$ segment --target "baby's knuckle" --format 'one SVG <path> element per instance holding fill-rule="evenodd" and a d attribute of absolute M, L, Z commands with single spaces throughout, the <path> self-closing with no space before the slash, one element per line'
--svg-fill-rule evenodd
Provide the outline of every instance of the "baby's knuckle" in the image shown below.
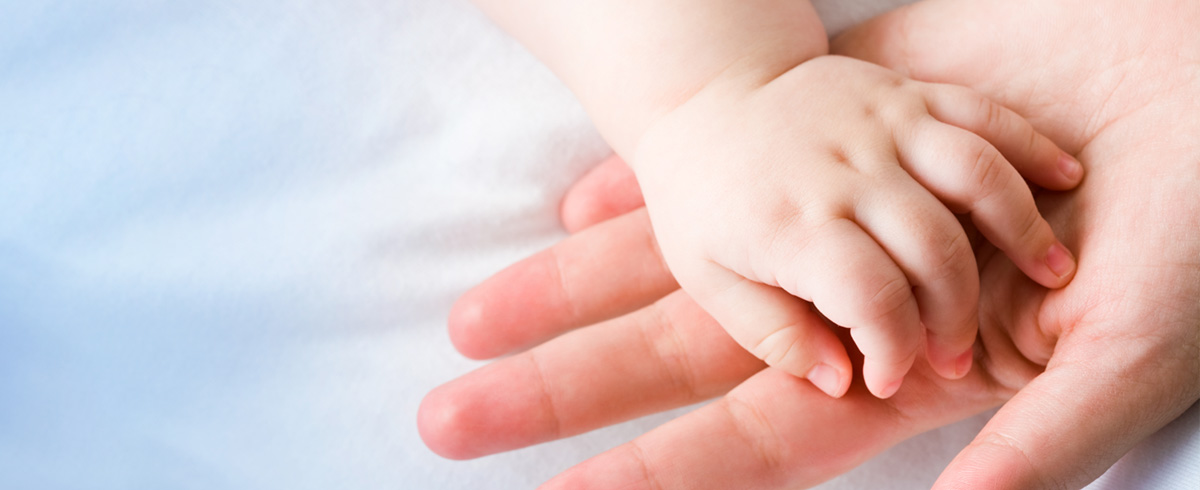
<path fill-rule="evenodd" d="M 1004 161 L 996 150 L 989 145 L 981 144 L 975 148 L 972 158 L 972 174 L 971 179 L 975 184 L 974 194 L 977 202 L 984 201 L 1003 191 L 1007 183 L 1007 169 Z"/>
<path fill-rule="evenodd" d="M 1042 143 L 1042 139 L 1039 133 L 1033 129 L 1032 125 L 1026 124 L 1021 124 L 1021 129 L 1026 133 L 1024 150 L 1026 155 L 1032 156 L 1036 155 Z"/>
<path fill-rule="evenodd" d="M 878 283 L 873 290 L 865 303 L 865 307 L 871 318 L 876 321 L 895 317 L 907 307 L 912 297 L 911 287 L 904 277 L 894 277 Z"/>
<path fill-rule="evenodd" d="M 1031 205 L 1022 212 L 1018 227 L 1018 232 L 1016 236 L 1016 243 L 1031 244 L 1042 242 L 1043 221 L 1036 207 Z"/>
<path fill-rule="evenodd" d="M 824 234 L 826 227 L 833 223 L 839 213 L 833 203 L 816 200 L 807 202 L 792 201 L 796 204 L 786 205 L 770 219 L 762 240 L 755 241 L 760 245 L 752 248 L 752 253 L 757 256 L 767 258 L 770 263 L 784 264 L 791 263 L 808 252 L 810 246 Z M 783 212 L 784 209 L 791 212 Z"/>
<path fill-rule="evenodd" d="M 797 329 L 785 327 L 775 331 L 762 338 L 752 347 L 751 352 L 757 357 L 769 365 L 779 367 L 789 360 L 795 357 L 794 353 L 802 345 Z"/>
<path fill-rule="evenodd" d="M 888 126 L 897 127 L 907 124 L 923 115 L 928 115 L 924 94 L 920 88 L 919 83 L 903 77 L 896 76 L 887 78 L 877 91 L 876 96 L 872 98 L 874 102 L 872 113 L 877 120 Z"/>
<path fill-rule="evenodd" d="M 989 99 L 980 95 L 972 93 L 968 95 L 976 100 L 978 114 L 980 114 L 984 123 L 984 127 L 994 131 L 1002 131 L 1006 120 L 1003 109 Z"/>
<path fill-rule="evenodd" d="M 940 241 L 941 253 L 934 256 L 938 258 L 932 269 L 932 277 L 934 281 L 940 281 L 963 277 L 971 274 L 975 266 L 973 252 L 969 239 L 964 233 L 955 233 L 946 239 Z"/>

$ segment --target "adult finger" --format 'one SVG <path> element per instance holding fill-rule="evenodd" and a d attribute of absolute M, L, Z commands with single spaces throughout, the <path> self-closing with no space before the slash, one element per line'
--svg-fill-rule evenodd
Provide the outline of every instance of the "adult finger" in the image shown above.
<path fill-rule="evenodd" d="M 1028 277 L 1048 288 L 1059 288 L 1069 283 L 1076 270 L 1075 259 L 1065 246 L 1057 239 L 1049 225 L 1039 212 L 1029 188 L 1021 177 L 1001 154 L 985 140 L 966 130 L 931 119 L 917 125 L 908 136 L 908 143 L 898 145 L 902 163 L 912 176 L 953 211 L 969 213 L 972 221 L 990 242 L 1005 253 Z"/>
<path fill-rule="evenodd" d="M 771 252 L 774 256 L 779 286 L 796 296 L 812 301 L 829 320 L 850 330 L 855 343 L 864 356 L 863 377 L 871 392 L 883 398 L 893 395 L 918 354 L 923 336 L 918 306 L 907 278 L 903 272 L 877 242 L 854 222 L 844 219 L 833 219 L 810 231 L 797 229 L 782 231 Z"/>
<path fill-rule="evenodd" d="M 1197 359 L 1194 351 L 1171 355 L 1160 348 L 1164 343 L 1156 336 L 1139 339 L 1116 335 L 1102 340 L 1091 334 L 1082 334 L 1071 340 L 1061 339 L 1048 369 L 1026 386 L 998 412 L 971 444 L 956 457 L 938 480 L 935 489 L 975 489 L 1080 488 L 1100 475 L 1138 442 L 1173 420 L 1193 403 L 1200 392 L 1200 378 L 1195 376 Z M 1190 328 L 1191 339 L 1175 339 L 1197 345 L 1195 330 Z"/>
<path fill-rule="evenodd" d="M 449 318 L 450 337 L 457 349 L 467 357 L 479 359 L 494 357 L 532 346 L 577 327 L 590 324 L 634 310 L 651 303 L 678 287 L 661 258 L 645 211 L 641 210 L 598 225 L 568 238 L 556 245 L 510 266 L 464 294 L 452 308 Z"/>
<path fill-rule="evenodd" d="M 873 197 L 860 201 L 856 209 L 856 221 L 872 236 L 903 271 L 912 286 L 919 310 L 920 319 L 926 330 L 926 355 L 931 366 L 942 376 L 949 379 L 959 379 L 970 370 L 973 356 L 972 347 L 978 327 L 979 276 L 971 243 L 957 219 L 939 201 L 905 174 L 892 180 L 903 185 L 900 192 L 875 193 Z"/>
<path fill-rule="evenodd" d="M 666 424 L 634 440 L 573 467 L 541 487 L 545 490 L 569 489 L 688 490 L 743 488 L 807 488 L 844 472 L 922 428 L 925 422 L 905 420 L 887 401 L 874 398 L 859 385 L 841 400 L 827 397 L 805 381 L 773 368 L 761 371 L 721 399 Z"/>
<path fill-rule="evenodd" d="M 421 403 L 418 419 L 421 436 L 436 453 L 455 459 L 465 459 L 515 449 L 584 432 L 651 413 L 692 404 L 724 393 L 762 368 L 763 364 L 733 342 L 720 326 L 680 290 L 656 303 L 634 313 L 591 327 L 574 331 L 524 353 L 495 362 L 433 390 Z"/>
<path fill-rule="evenodd" d="M 604 160 L 586 174 L 569 189 L 563 199 L 560 209 L 560 217 L 565 228 L 573 233 L 598 223 L 632 211 L 644 205 L 644 200 L 633 171 L 620 157 L 614 154 Z"/>
<path fill-rule="evenodd" d="M 962 128 L 978 135 L 994 146 L 1023 177 L 1044 188 L 1055 190 L 1067 190 L 1076 187 L 1083 178 L 1084 168 L 1078 160 L 1059 148 L 1048 138 L 1036 131 L 1028 121 L 1011 110 L 968 88 L 956 85 L 936 84 L 927 84 L 925 91 L 928 111 L 935 118 L 945 123 Z"/>

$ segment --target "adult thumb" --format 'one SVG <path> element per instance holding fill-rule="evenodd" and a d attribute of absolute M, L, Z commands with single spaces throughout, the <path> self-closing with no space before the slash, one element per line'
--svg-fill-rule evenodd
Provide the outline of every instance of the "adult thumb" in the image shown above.
<path fill-rule="evenodd" d="M 1005 404 L 972 442 L 954 459 L 935 484 L 934 490 L 963 489 L 1070 489 L 1083 487 L 1101 475 L 1136 444 L 1179 416 L 1200 396 L 1200 378 L 1196 377 L 1197 360 L 1185 349 L 1179 349 L 1179 344 L 1164 342 L 1162 337 L 1138 339 L 1112 337 L 1097 340 L 1094 336 L 1074 335 L 1060 341 L 1046 371 L 1034 379 Z"/>

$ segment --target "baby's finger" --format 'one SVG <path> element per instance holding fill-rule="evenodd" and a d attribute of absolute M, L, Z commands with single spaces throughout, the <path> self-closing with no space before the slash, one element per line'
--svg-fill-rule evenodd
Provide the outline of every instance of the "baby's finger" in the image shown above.
<path fill-rule="evenodd" d="M 972 90 L 961 86 L 941 84 L 929 84 L 925 92 L 928 111 L 935 118 L 945 123 L 973 132 L 989 142 L 1002 154 L 1023 177 L 1044 188 L 1055 190 L 1067 190 L 1076 187 L 1083 177 L 1084 169 L 1077 160 L 1057 147 L 1051 140 L 1037 132 L 1028 121 L 1011 110 L 994 102 Z"/>
<path fill-rule="evenodd" d="M 833 397 L 840 397 L 847 391 L 852 379 L 852 366 L 844 347 L 830 327 L 810 304 L 778 288 L 749 280 L 710 261 L 703 272 L 705 281 L 694 281 L 698 287 L 684 288 L 694 294 L 696 300 L 729 334 L 741 346 L 769 365 L 785 371 L 795 376 L 809 379 L 817 388 Z"/>
<path fill-rule="evenodd" d="M 1006 254 L 1027 276 L 1045 287 L 1058 288 L 1069 283 L 1076 269 L 1074 258 L 1055 236 L 1049 225 L 1039 213 L 1029 188 L 1005 158 L 985 140 L 966 130 L 930 119 L 917 126 L 911 135 L 913 143 L 898 145 L 902 163 L 912 176 L 955 212 L 970 214 L 972 220 L 987 239 Z"/>
<path fill-rule="evenodd" d="M 856 209 L 856 220 L 895 261 L 909 280 L 920 311 L 920 319 L 927 332 L 927 356 L 930 364 L 939 375 L 949 379 L 959 379 L 970 370 L 972 359 L 972 347 L 978 327 L 979 276 L 971 243 L 955 216 L 929 192 L 904 174 L 888 180 L 899 186 L 898 192 L 876 192 L 872 198 L 861 201 Z M 896 172 L 903 174 L 903 170 L 895 168 Z"/>
<path fill-rule="evenodd" d="M 781 287 L 802 298 L 810 299 L 825 316 L 835 323 L 851 329 L 851 335 L 864 357 L 863 377 L 869 390 L 879 398 L 887 398 L 896 392 L 919 351 L 922 337 L 918 306 L 906 276 L 879 244 L 855 223 L 845 219 L 833 219 L 812 231 L 798 230 L 797 236 L 783 236 L 777 243 L 795 246 L 789 258 L 781 259 L 777 277 Z"/>

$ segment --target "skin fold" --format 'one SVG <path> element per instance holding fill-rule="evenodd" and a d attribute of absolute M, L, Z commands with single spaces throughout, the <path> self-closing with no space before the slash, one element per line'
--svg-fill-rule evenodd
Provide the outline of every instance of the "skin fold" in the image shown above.
<path fill-rule="evenodd" d="M 845 33 L 831 44 L 835 52 L 877 63 L 920 81 L 965 85 L 1017 112 L 1088 168 L 1085 179 L 1074 192 L 1035 192 L 1038 206 L 1061 240 L 1079 256 L 1077 274 L 1067 287 L 1050 291 L 1034 283 L 989 244 L 975 241 L 980 283 L 980 331 L 975 346 L 975 368 L 959 381 L 939 377 L 923 362 L 916 363 L 893 398 L 875 399 L 857 379 L 842 399 L 829 398 L 806 381 L 765 366 L 743 350 L 675 285 L 664 265 L 626 167 L 615 160 L 602 165 L 575 188 L 564 203 L 564 221 L 579 232 L 549 250 L 518 263 L 464 295 L 451 314 L 451 334 L 457 346 L 502 345 L 507 351 L 537 345 L 438 387 L 423 402 L 418 426 L 429 447 L 446 457 L 470 458 L 564 437 L 643 415 L 716 397 L 713 402 L 562 473 L 544 488 L 802 488 L 829 479 L 908 437 L 1003 404 L 999 412 L 943 473 L 935 488 L 1080 488 L 1098 476 L 1134 445 L 1200 400 L 1200 215 L 1200 32 L 1200 2 L 1138 2 L 1111 1 L 928 1 L 895 11 Z M 529 309 L 520 298 L 544 298 L 547 308 Z M 856 366 L 862 360 L 846 342 Z"/>

